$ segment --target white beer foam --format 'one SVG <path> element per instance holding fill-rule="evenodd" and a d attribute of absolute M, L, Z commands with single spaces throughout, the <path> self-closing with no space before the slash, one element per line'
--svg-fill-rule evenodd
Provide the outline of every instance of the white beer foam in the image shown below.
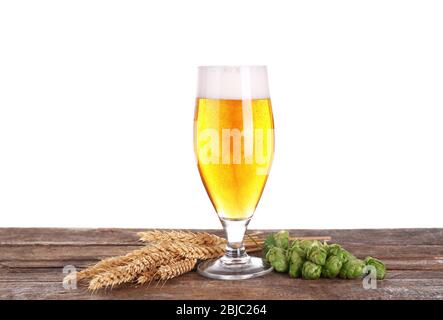
<path fill-rule="evenodd" d="M 268 78 L 266 66 L 202 66 L 198 68 L 198 89 L 197 94 L 198 98 L 219 99 L 247 100 L 248 99 L 262 99 L 269 98 Z"/>

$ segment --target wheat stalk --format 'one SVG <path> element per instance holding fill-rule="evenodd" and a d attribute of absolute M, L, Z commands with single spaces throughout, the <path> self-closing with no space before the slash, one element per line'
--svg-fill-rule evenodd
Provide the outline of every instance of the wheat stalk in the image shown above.
<path fill-rule="evenodd" d="M 171 279 L 178 276 L 190 271 L 194 268 L 197 262 L 197 259 L 192 259 L 184 258 L 186 259 L 182 260 L 172 263 L 168 265 L 164 265 L 159 268 L 157 272 L 158 276 L 160 280 L 166 280 Z"/>
<path fill-rule="evenodd" d="M 174 230 L 169 231 L 165 230 L 152 230 L 154 231 L 139 232 L 138 235 L 141 241 L 145 242 L 168 241 L 179 242 L 183 242 L 188 244 L 203 245 L 218 245 L 226 243 L 226 239 L 220 237 L 216 235 L 205 232 L 176 231 Z"/>

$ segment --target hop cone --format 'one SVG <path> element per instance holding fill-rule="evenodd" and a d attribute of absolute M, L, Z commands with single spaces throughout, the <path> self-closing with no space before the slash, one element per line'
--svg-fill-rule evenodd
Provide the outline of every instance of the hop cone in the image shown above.
<path fill-rule="evenodd" d="M 332 245 L 328 245 L 328 256 L 335 255 L 333 256 L 338 256 L 342 249 L 342 247 L 338 244 L 330 244 Z"/>
<path fill-rule="evenodd" d="M 363 261 L 355 258 L 356 259 L 350 259 L 345 262 L 342 267 L 339 274 L 340 277 L 346 279 L 354 279 L 362 276 L 363 274 L 363 270 L 365 265 Z"/>
<path fill-rule="evenodd" d="M 349 260 L 356 259 L 356 257 L 354 256 L 349 252 L 341 247 L 340 245 L 336 244 L 332 244 L 328 246 L 328 256 L 337 256 L 342 262 L 343 263 L 347 262 Z"/>
<path fill-rule="evenodd" d="M 327 256 L 327 252 L 325 248 L 322 246 L 312 246 L 307 250 L 306 255 L 307 260 L 308 260 L 316 264 L 321 266 L 325 264 Z"/>
<path fill-rule="evenodd" d="M 352 260 L 356 260 L 357 258 L 349 252 L 347 250 L 343 249 L 340 254 L 339 257 L 343 260 L 341 261 L 346 262 Z"/>
<path fill-rule="evenodd" d="M 301 276 L 302 269 L 304 261 L 304 259 L 296 252 L 298 251 L 292 251 L 292 252 L 289 259 L 289 276 L 293 278 L 297 278 Z"/>
<path fill-rule="evenodd" d="M 299 245 L 305 252 L 312 247 L 316 246 L 318 247 L 322 246 L 322 243 L 320 241 L 316 240 L 302 240 L 298 242 Z"/>
<path fill-rule="evenodd" d="M 305 259 L 305 252 L 301 247 L 299 241 L 295 240 L 297 241 L 293 241 L 289 247 L 287 253 L 289 258 L 291 256 L 292 252 L 296 252 L 301 258 Z"/>
<path fill-rule="evenodd" d="M 385 278 L 386 270 L 386 268 L 383 262 L 375 258 L 371 257 L 366 257 L 364 261 L 364 262 L 367 266 L 371 266 L 375 267 L 377 279 L 381 280 Z"/>
<path fill-rule="evenodd" d="M 289 232 L 287 231 L 280 231 L 274 234 L 275 243 L 275 247 L 276 246 L 283 249 L 288 249 L 289 241 Z"/>
<path fill-rule="evenodd" d="M 313 263 L 309 261 L 307 261 L 303 264 L 302 271 L 302 275 L 303 279 L 311 280 L 315 280 L 320 278 L 321 274 L 322 267 Z"/>
<path fill-rule="evenodd" d="M 272 247 L 268 252 L 266 256 L 267 261 L 272 265 L 277 272 L 286 272 L 288 269 L 288 263 L 285 250 L 281 248 L 277 247 Z"/>
<path fill-rule="evenodd" d="M 334 255 L 328 257 L 326 261 L 324 266 L 322 268 L 322 276 L 328 278 L 335 278 L 339 273 L 341 269 L 343 264 L 340 258 Z"/>

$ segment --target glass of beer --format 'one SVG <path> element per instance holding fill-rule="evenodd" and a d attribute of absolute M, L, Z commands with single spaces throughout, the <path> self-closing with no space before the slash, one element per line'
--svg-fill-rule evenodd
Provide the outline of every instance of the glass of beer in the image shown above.
<path fill-rule="evenodd" d="M 194 122 L 194 143 L 199 172 L 205 188 L 223 226 L 227 241 L 225 255 L 219 259 L 202 262 L 198 267 L 199 273 L 210 278 L 233 280 L 257 277 L 273 270 L 262 258 L 248 256 L 242 243 L 248 224 L 254 213 L 266 183 L 273 158 L 274 148 L 274 125 L 269 92 L 266 66 L 204 66 L 198 68 L 198 86 Z"/>

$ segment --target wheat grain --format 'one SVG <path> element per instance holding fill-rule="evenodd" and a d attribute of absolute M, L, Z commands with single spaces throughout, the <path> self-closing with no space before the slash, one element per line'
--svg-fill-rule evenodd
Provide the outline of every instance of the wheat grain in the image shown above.
<path fill-rule="evenodd" d="M 77 280 L 81 280 L 91 278 L 96 275 L 106 272 L 116 267 L 123 266 L 133 261 L 138 259 L 139 257 L 147 255 L 151 253 L 156 253 L 167 252 L 167 243 L 160 243 L 158 244 L 153 244 L 130 252 L 124 256 L 120 256 L 108 258 L 101 261 L 96 264 L 85 269 L 77 273 Z"/>
<path fill-rule="evenodd" d="M 150 282 L 154 280 L 159 280 L 160 278 L 159 279 L 158 269 L 154 269 L 142 272 L 138 277 L 137 279 L 137 283 L 140 284 L 144 284 Z"/>
<path fill-rule="evenodd" d="M 178 242 L 176 243 L 171 243 L 169 246 L 170 250 L 176 254 L 181 256 L 185 258 L 194 259 L 200 259 L 204 260 L 208 259 L 217 258 L 223 255 L 225 251 L 223 246 L 220 245 L 216 246 L 192 245 Z"/>
<path fill-rule="evenodd" d="M 99 262 L 95 265 L 88 267 L 85 269 L 77 273 L 77 279 L 80 280 L 90 278 L 102 272 L 105 272 L 110 269 L 114 267 L 123 265 L 129 260 L 127 256 L 120 256 L 116 257 L 113 257 L 105 259 Z"/>
<path fill-rule="evenodd" d="M 139 232 L 138 235 L 141 241 L 145 242 L 160 241 L 183 242 L 188 244 L 203 245 L 220 245 L 226 243 L 226 239 L 219 237 L 216 235 L 205 232 L 176 231 L 174 230 L 169 231 L 165 230 L 152 230 L 154 231 Z"/>
<path fill-rule="evenodd" d="M 144 271 L 138 275 L 137 279 L 137 283 L 140 284 L 144 284 L 153 280 L 160 280 L 160 276 L 158 272 L 158 268 L 152 268 L 152 269 Z M 172 257 L 168 262 L 168 263 L 161 266 L 161 267 L 171 265 L 179 261 L 183 261 L 183 257 L 179 256 L 175 256 L 174 257 L 175 253 L 172 253 Z"/>
<path fill-rule="evenodd" d="M 151 270 L 161 265 L 166 264 L 173 260 L 175 256 L 170 251 L 158 252 L 146 251 L 139 252 L 135 258 L 124 265 L 114 267 L 105 272 L 99 273 L 92 278 L 89 284 L 89 290 L 96 290 L 101 288 L 112 287 L 123 283 L 130 282 L 137 278 L 137 276 L 143 272 Z"/>
<path fill-rule="evenodd" d="M 89 284 L 89 289 L 94 291 L 102 288 L 113 287 L 120 284 L 130 282 L 137 278 L 137 276 L 141 273 L 157 267 L 162 264 L 167 263 L 170 256 L 170 254 L 152 254 L 147 257 L 142 257 L 126 265 L 117 267 L 110 270 L 106 272 L 98 274 L 92 278 Z"/>
<path fill-rule="evenodd" d="M 197 260 L 198 259 L 191 259 L 185 258 L 185 259 L 172 263 L 172 264 L 160 266 L 160 267 L 157 272 L 158 275 L 160 280 L 166 280 L 171 279 L 178 276 L 190 271 L 195 267 Z"/>

